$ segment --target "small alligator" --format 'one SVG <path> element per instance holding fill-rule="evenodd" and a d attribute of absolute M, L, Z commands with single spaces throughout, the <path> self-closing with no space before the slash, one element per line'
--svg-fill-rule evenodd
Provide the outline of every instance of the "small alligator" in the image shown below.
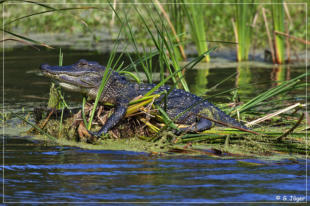
<path fill-rule="evenodd" d="M 176 123 L 190 125 L 186 128 L 182 128 L 183 131 L 198 132 L 209 129 L 218 123 L 209 120 L 213 119 L 231 126 L 242 128 L 248 130 L 245 126 L 229 116 L 212 104 L 193 94 L 179 89 L 172 89 L 172 91 L 166 95 L 166 101 L 161 100 L 165 98 L 163 94 L 158 98 L 156 99 L 154 103 L 166 109 L 166 112 L 170 118 Z M 51 66 L 47 64 L 40 65 L 40 67 L 44 75 L 51 78 L 60 84 L 60 86 L 68 90 L 82 93 L 94 100 L 96 96 L 103 77 L 103 74 L 106 68 L 96 62 L 81 59 L 75 64 L 67 66 Z M 145 94 L 155 86 L 155 84 L 140 84 L 128 81 L 125 77 L 116 72 L 112 72 L 104 88 L 99 101 L 110 103 L 115 105 L 115 111 L 108 119 L 103 127 L 97 132 L 92 132 L 92 135 L 99 136 L 103 133 L 106 133 L 118 123 L 125 115 L 130 101 L 136 97 Z M 153 93 L 158 93 L 171 90 L 170 86 L 163 86 Z"/>

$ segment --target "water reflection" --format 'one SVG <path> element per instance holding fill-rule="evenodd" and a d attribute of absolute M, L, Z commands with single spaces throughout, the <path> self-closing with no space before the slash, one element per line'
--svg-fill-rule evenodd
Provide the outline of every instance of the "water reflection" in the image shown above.
<path fill-rule="evenodd" d="M 191 70 L 189 73 L 190 73 L 188 76 L 188 73 L 186 74 L 188 78 L 186 79 L 189 80 L 189 87 L 190 91 L 199 96 L 205 95 L 207 93 L 208 89 L 208 78 L 210 71 L 209 67 L 207 65 L 204 69 L 200 69 L 196 71 L 195 70 L 194 76 Z"/>
<path fill-rule="evenodd" d="M 251 70 L 248 66 L 239 66 L 236 68 L 237 72 L 235 84 L 236 82 L 235 87 L 238 88 L 238 94 L 244 97 L 245 96 L 251 96 L 254 92 L 256 90 L 255 85 L 252 85 L 253 82 L 254 84 L 253 77 L 254 75 L 252 70 L 253 70 L 256 68 L 254 68 Z"/>
<path fill-rule="evenodd" d="M 273 86 L 277 86 L 281 84 L 282 82 L 286 80 L 290 80 L 291 79 L 291 75 L 290 71 L 291 71 L 289 66 L 282 65 L 278 65 L 273 67 L 271 75 L 271 79 L 273 82 Z"/>

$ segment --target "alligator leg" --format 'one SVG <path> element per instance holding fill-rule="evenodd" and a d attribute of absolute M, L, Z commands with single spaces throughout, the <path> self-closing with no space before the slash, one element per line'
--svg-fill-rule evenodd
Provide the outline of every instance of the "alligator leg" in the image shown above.
<path fill-rule="evenodd" d="M 202 118 L 200 118 L 200 119 L 195 125 L 188 127 L 184 128 L 180 128 L 181 132 L 186 132 L 184 131 L 191 132 L 199 132 L 212 128 L 210 127 L 214 127 L 212 126 L 215 124 L 210 121 L 206 119 Z"/>
<path fill-rule="evenodd" d="M 128 104 L 128 103 L 126 104 L 118 104 L 116 105 L 114 113 L 108 118 L 105 124 L 99 131 L 95 132 L 89 131 L 89 133 L 93 135 L 98 137 L 101 136 L 102 133 L 106 134 L 109 130 L 115 126 L 125 115 L 127 110 Z"/>

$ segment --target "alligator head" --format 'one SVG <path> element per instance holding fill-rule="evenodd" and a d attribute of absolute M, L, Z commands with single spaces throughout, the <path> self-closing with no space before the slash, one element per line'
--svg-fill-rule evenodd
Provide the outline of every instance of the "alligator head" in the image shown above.
<path fill-rule="evenodd" d="M 66 66 L 51 66 L 47 64 L 40 65 L 40 68 L 44 75 L 52 79 L 62 87 L 70 91 L 78 92 L 83 93 L 89 94 L 91 90 L 97 89 L 101 82 L 105 68 L 105 67 L 101 65 L 96 62 L 89 61 L 82 59 L 75 64 L 70 65 Z"/>

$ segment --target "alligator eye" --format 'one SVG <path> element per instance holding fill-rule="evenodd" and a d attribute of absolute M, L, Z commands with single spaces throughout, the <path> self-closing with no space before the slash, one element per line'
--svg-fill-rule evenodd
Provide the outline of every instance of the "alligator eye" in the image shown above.
<path fill-rule="evenodd" d="M 81 66 L 88 65 L 88 61 L 84 59 L 80 59 L 78 64 Z"/>

